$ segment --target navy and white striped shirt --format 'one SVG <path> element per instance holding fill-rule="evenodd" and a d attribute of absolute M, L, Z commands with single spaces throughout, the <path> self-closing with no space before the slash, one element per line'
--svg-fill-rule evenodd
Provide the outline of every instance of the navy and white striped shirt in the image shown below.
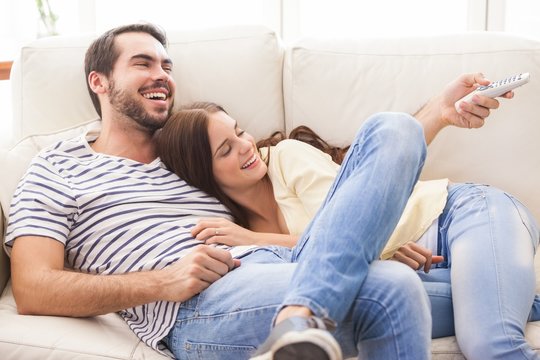
<path fill-rule="evenodd" d="M 65 245 L 66 264 L 79 272 L 95 274 L 115 274 L 164 268 L 189 253 L 194 246 L 202 243 L 191 236 L 190 229 L 200 217 L 220 217 L 231 218 L 228 210 L 214 198 L 197 189 L 190 186 L 166 169 L 159 159 L 147 164 L 94 152 L 88 143 L 91 137 L 84 136 L 61 142 L 41 152 L 34 159 L 15 192 L 11 206 L 5 242 L 9 252 L 16 237 L 29 235 L 53 238 Z M 158 342 L 172 329 L 180 304 L 162 301 L 127 309 L 120 314 L 141 340 L 158 350 L 164 350 Z M 230 249 L 235 257 L 246 251 L 247 246 Z"/>

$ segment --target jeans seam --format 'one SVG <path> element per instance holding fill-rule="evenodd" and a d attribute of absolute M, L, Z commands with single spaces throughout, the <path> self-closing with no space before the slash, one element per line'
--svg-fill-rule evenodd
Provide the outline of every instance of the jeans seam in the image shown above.
<path fill-rule="evenodd" d="M 507 327 L 504 322 L 501 324 L 503 332 L 508 340 L 512 347 L 516 347 L 516 345 L 513 337 L 508 335 Z M 494 222 L 492 216 L 492 212 L 488 210 L 488 217 L 490 233 L 490 236 L 493 240 L 494 234 L 492 230 L 494 226 Z M 499 309 L 499 313 L 501 314 L 501 318 L 505 318 L 503 309 L 502 298 L 500 292 L 497 292 L 498 305 Z M 495 272 L 497 275 L 496 282 L 497 280 L 497 286 L 499 289 L 501 288 L 499 283 L 501 276 L 497 260 L 494 263 L 495 268 Z M 482 195 L 486 205 L 487 209 L 490 209 L 488 196 L 486 196 L 485 188 L 478 189 L 482 191 Z M 495 248 L 496 246 L 496 241 L 491 241 L 492 246 L 491 248 L 494 255 L 496 252 Z M 518 347 L 523 355 L 524 355 L 522 347 Z M 504 196 L 508 196 L 507 194 L 503 192 Z M 521 219 L 521 215 L 518 210 L 519 215 Z M 495 260 L 497 258 L 494 256 Z"/>
<path fill-rule="evenodd" d="M 538 243 L 540 239 L 539 238 L 537 233 L 536 237 L 531 231 L 530 227 L 528 225 L 527 227 L 527 222 L 524 218 L 519 205 L 523 206 L 520 201 L 511 195 L 505 192 L 504 191 L 505 196 L 507 196 L 512 203 L 516 210 L 520 218 L 522 223 L 526 229 L 530 236 L 532 241 L 533 241 L 532 245 L 534 249 L 534 253 L 535 255 L 539 244 Z M 531 226 L 535 226 L 535 224 L 531 224 Z M 534 242 L 534 239 L 536 239 L 536 242 Z"/>
<path fill-rule="evenodd" d="M 384 315 L 387 318 L 391 318 L 391 317 L 388 312 L 386 306 L 383 305 L 380 301 L 376 301 L 372 299 L 359 297 L 357 300 L 360 300 L 373 303 L 373 304 L 377 304 L 379 307 L 383 309 Z M 398 358 L 398 356 L 401 352 L 401 350 L 399 347 L 399 341 L 394 340 L 393 343 L 396 350 L 396 358 Z M 391 329 L 392 333 L 392 338 L 395 339 L 396 337 L 396 330 L 394 326 L 392 325 Z M 390 324 L 393 324 L 392 320 L 391 322 L 390 320 Z"/>

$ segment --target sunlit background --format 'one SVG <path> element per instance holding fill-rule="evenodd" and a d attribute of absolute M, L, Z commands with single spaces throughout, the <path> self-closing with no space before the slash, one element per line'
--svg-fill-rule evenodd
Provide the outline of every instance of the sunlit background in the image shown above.
<path fill-rule="evenodd" d="M 53 31 L 60 35 L 71 35 L 85 33 L 97 34 L 118 25 L 134 22 L 145 21 L 157 23 L 167 31 L 179 29 L 197 29 L 225 25 L 248 24 L 261 24 L 275 30 L 286 43 L 292 43 L 302 37 L 310 36 L 323 37 L 411 36 L 476 31 L 503 31 L 540 39 L 540 0 L 284 0 L 162 0 L 158 1 L 124 0 L 0 0 L 0 61 L 12 61 L 22 45 L 39 37 L 46 36 Z M 0 147 L 10 137 L 11 99 L 9 80 L 0 81 Z M 58 19 L 53 27 L 43 25 L 38 8 L 39 2 L 48 10 L 47 4 Z"/>

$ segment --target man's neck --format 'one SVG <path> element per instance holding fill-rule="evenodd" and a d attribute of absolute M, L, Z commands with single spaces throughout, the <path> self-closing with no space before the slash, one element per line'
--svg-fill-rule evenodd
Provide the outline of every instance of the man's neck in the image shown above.
<path fill-rule="evenodd" d="M 102 128 L 100 134 L 91 146 L 94 151 L 104 154 L 126 158 L 143 163 L 149 163 L 155 160 L 157 156 L 154 143 L 152 139 L 153 135 L 147 131 L 139 127 L 124 123 L 122 124 L 105 120 L 102 123 Z"/>

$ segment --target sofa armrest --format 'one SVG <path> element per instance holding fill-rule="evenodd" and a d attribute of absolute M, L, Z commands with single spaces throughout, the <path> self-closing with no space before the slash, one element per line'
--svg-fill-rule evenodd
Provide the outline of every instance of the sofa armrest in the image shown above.
<path fill-rule="evenodd" d="M 2 246 L 2 249 L 0 249 L 0 294 L 2 293 L 7 282 L 10 276 L 10 271 L 9 260 Z M 4 216 L 0 207 L 0 241 L 2 245 L 4 241 Z"/>

